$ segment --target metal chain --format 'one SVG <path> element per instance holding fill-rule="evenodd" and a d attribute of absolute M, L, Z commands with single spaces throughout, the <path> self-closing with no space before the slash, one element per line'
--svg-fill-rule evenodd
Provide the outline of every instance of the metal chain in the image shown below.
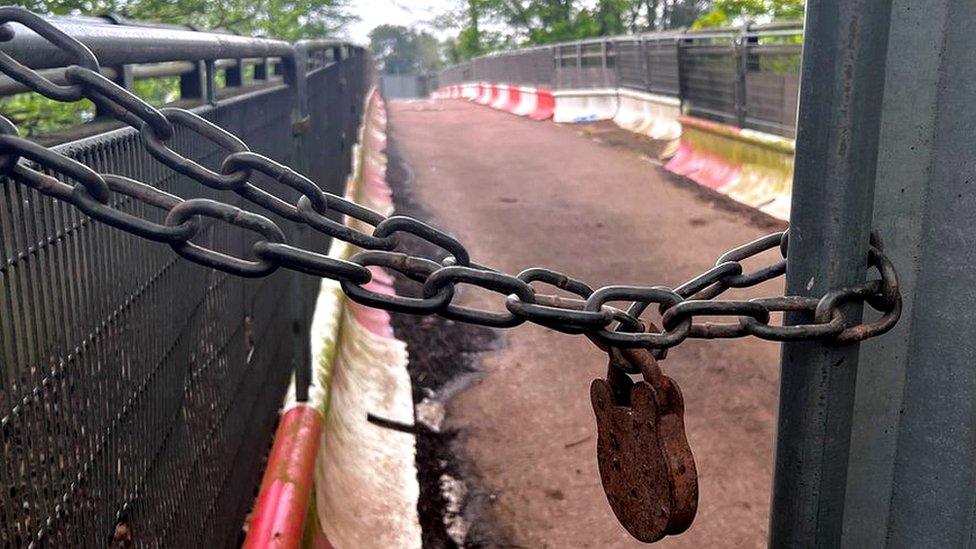
<path fill-rule="evenodd" d="M 716 300 L 730 288 L 747 288 L 784 275 L 787 268 L 788 232 L 774 233 L 727 252 L 708 270 L 678 287 L 609 285 L 595 290 L 581 281 L 550 269 L 534 267 L 513 276 L 472 262 L 464 245 L 446 233 L 408 216 L 386 216 L 323 190 L 310 179 L 250 149 L 236 136 L 190 111 L 177 108 L 155 108 L 100 74 L 98 61 L 88 48 L 39 16 L 18 7 L 0 7 L 0 41 L 13 38 L 12 21 L 28 27 L 76 61 L 65 72 L 68 85 L 57 85 L 0 51 L 0 71 L 46 97 L 60 101 L 91 100 L 123 122 L 138 129 L 148 152 L 167 167 L 210 188 L 234 193 L 290 221 L 300 223 L 365 250 L 345 261 L 288 244 L 281 228 L 269 218 L 209 198 L 184 200 L 144 183 L 114 174 L 101 174 L 72 159 L 18 136 L 16 126 L 0 116 L 0 173 L 56 199 L 72 204 L 94 219 L 146 239 L 167 243 L 180 255 L 193 262 L 243 277 L 261 277 L 283 268 L 338 281 L 349 298 L 364 305 L 404 313 L 440 316 L 472 324 L 509 328 L 528 321 L 563 333 L 584 334 L 601 347 L 643 347 L 657 350 L 660 355 L 689 338 L 712 339 L 752 336 L 775 341 L 820 340 L 842 343 L 858 341 L 885 333 L 898 321 L 902 305 L 895 268 L 884 254 L 880 239 L 873 233 L 866 260 L 879 276 L 858 286 L 831 291 L 821 297 L 784 296 L 744 300 Z M 200 218 L 213 218 L 254 232 L 261 237 L 251 246 L 251 258 L 235 257 L 192 241 L 205 227 Z M 217 172 L 203 166 L 168 146 L 178 125 L 228 151 Z M 372 265 L 402 273 L 423 286 L 420 297 L 391 296 L 368 290 Z M 505 296 L 503 311 L 473 309 L 453 303 L 459 284 L 476 286 Z M 444 250 L 451 256 L 442 261 L 397 253 L 399 233 L 409 233 Z M 113 194 L 120 194 L 167 212 L 163 224 L 143 219 L 113 207 Z M 294 205 L 248 182 L 256 171 L 301 194 Z M 849 305 L 865 303 L 882 313 L 877 321 L 852 324 L 843 310 Z M 759 270 L 745 273 L 743 262 L 777 247 L 782 258 Z M 805 311 L 811 322 L 787 326 L 770 324 L 772 312 Z M 333 211 L 374 227 L 371 232 L 362 232 L 327 217 Z M 661 330 L 639 319 L 650 305 L 657 305 L 661 316 Z M 538 293 L 531 283 L 550 285 L 577 297 Z M 22 158 L 75 182 L 71 185 L 19 162 Z M 699 317 L 729 317 L 732 321 L 719 323 L 700 321 Z M 609 305 L 615 302 L 631 302 L 626 311 Z"/>

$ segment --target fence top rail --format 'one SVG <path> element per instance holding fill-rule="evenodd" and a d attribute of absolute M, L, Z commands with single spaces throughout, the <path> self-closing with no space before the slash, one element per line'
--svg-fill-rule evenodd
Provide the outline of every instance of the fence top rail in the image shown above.
<path fill-rule="evenodd" d="M 50 21 L 61 30 L 85 44 L 105 66 L 183 61 L 276 57 L 289 60 L 294 57 L 296 45 L 303 45 L 310 51 L 339 47 L 362 49 L 355 44 L 337 40 L 307 40 L 294 44 L 281 40 L 259 37 L 242 36 L 219 31 L 200 31 L 187 27 L 159 24 L 142 24 L 120 19 L 124 24 L 113 23 L 111 18 L 87 17 L 49 17 Z M 0 50 L 33 69 L 62 67 L 72 62 L 71 58 L 44 38 L 15 22 L 10 22 L 14 35 L 12 39 L 0 43 Z"/>
<path fill-rule="evenodd" d="M 612 44 L 616 42 L 648 42 L 715 39 L 732 39 L 743 35 L 749 37 L 780 36 L 803 35 L 803 22 L 798 20 L 787 20 L 761 24 L 752 23 L 740 26 L 690 30 L 686 27 L 661 31 L 646 32 L 637 34 L 597 37 L 495 52 L 473 58 L 463 63 L 456 64 L 446 68 L 442 72 L 466 65 L 474 61 L 503 58 L 540 50 L 550 50 L 557 54 L 571 49 L 594 44 Z"/>

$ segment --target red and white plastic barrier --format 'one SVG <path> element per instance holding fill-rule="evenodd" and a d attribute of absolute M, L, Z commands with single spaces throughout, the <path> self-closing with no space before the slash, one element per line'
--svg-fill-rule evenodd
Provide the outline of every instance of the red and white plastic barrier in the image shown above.
<path fill-rule="evenodd" d="M 495 91 L 492 102 L 490 104 L 491 107 L 497 110 L 504 110 L 504 106 L 508 103 L 509 99 L 510 87 L 504 84 L 500 84 L 493 86 L 496 91 Z"/>
<path fill-rule="evenodd" d="M 521 101 L 521 89 L 517 86 L 513 86 L 509 85 L 507 92 L 507 100 L 500 107 L 501 110 L 514 114 Z"/>
<path fill-rule="evenodd" d="M 535 88 L 523 87 L 518 87 L 519 101 L 512 111 L 513 114 L 527 117 L 536 111 L 538 107 L 538 95 Z"/>
<path fill-rule="evenodd" d="M 295 403 L 293 386 L 283 412 L 245 541 L 245 548 L 300 548 L 303 542 L 312 547 L 333 549 L 402 547 L 419 549 L 422 540 L 416 508 L 419 495 L 415 465 L 415 441 L 412 435 L 384 429 L 367 422 L 367 412 L 405 425 L 413 422 L 413 405 L 405 345 L 394 338 L 388 313 L 347 302 L 337 282 L 323 279 L 312 325 L 313 380 L 307 403 Z M 365 118 L 354 153 L 353 175 L 349 179 L 347 196 L 384 215 L 392 212 L 391 191 L 385 179 L 386 112 L 382 100 L 374 90 L 368 98 Z M 393 278 L 379 268 L 370 268 L 373 278 L 365 287 L 374 292 L 393 294 Z M 350 244 L 335 239 L 328 255 L 343 259 L 356 251 Z M 361 230 L 369 229 L 355 220 L 349 224 Z"/>
<path fill-rule="evenodd" d="M 480 83 L 465 83 L 467 84 L 447 86 L 432 93 L 432 99 L 463 99 L 536 120 L 540 121 L 552 119 L 556 108 L 556 100 L 552 91 L 546 88 L 538 88 L 500 84 Z M 606 110 L 607 106 L 602 106 L 594 102 L 594 109 L 601 109 Z"/>
<path fill-rule="evenodd" d="M 555 107 L 555 99 L 551 90 L 546 88 L 536 88 L 536 110 L 528 115 L 532 120 L 542 121 L 552 119 L 554 115 Z"/>

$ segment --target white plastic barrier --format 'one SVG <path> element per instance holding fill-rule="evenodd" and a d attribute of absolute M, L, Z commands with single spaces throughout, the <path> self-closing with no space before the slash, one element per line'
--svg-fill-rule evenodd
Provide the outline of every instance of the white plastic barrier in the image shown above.
<path fill-rule="evenodd" d="M 586 89 L 584 90 L 561 90 L 553 92 L 556 105 L 553 120 L 558 123 L 571 123 L 588 122 L 612 119 L 616 115 L 618 108 L 618 98 L 616 89 Z"/>
<path fill-rule="evenodd" d="M 681 134 L 681 126 L 677 119 L 680 115 L 680 99 L 626 89 L 621 89 L 617 92 L 619 96 L 619 107 L 613 121 L 620 127 L 636 133 L 647 135 L 654 139 L 671 141 L 679 139 Z"/>
<path fill-rule="evenodd" d="M 519 87 L 520 95 L 520 101 L 513 113 L 519 116 L 528 116 L 536 111 L 538 107 L 538 97 L 536 88 L 526 87 Z"/>
<path fill-rule="evenodd" d="M 478 95 L 478 86 L 479 85 L 475 84 L 468 83 L 461 86 L 461 98 L 466 99 L 472 101 L 476 99 Z"/>

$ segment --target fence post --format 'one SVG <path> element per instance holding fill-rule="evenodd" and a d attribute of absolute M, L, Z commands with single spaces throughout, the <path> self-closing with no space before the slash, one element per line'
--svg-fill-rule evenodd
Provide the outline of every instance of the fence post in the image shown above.
<path fill-rule="evenodd" d="M 740 32 L 733 38 L 733 54 L 735 58 L 736 73 L 735 92 L 735 113 L 736 125 L 740 128 L 744 128 L 746 124 L 747 112 L 747 85 L 746 81 L 748 69 L 748 35 L 750 23 L 746 23 L 741 27 Z"/>
<path fill-rule="evenodd" d="M 239 87 L 243 85 L 243 59 L 235 59 L 233 65 L 228 66 L 225 70 L 225 85 L 228 87 Z"/>
<path fill-rule="evenodd" d="M 643 90 L 649 93 L 651 92 L 651 66 L 647 58 L 648 57 L 647 50 L 647 40 L 643 37 L 638 38 L 638 54 L 640 55 L 642 76 L 643 78 Z"/>
<path fill-rule="evenodd" d="M 194 63 L 194 70 L 180 75 L 180 99 L 195 99 L 205 103 L 212 101 L 214 89 L 213 80 L 212 61 L 198 61 Z"/>
<path fill-rule="evenodd" d="M 576 69 L 575 88 L 581 88 L 583 79 L 582 60 L 582 44 L 577 41 L 575 51 L 576 49 Z"/>
<path fill-rule="evenodd" d="M 309 123 L 307 79 L 308 65 L 308 50 L 306 45 L 300 42 L 293 47 L 293 56 L 289 59 L 282 59 L 283 71 L 285 82 L 293 89 L 292 126 L 293 140 L 295 149 L 296 169 L 301 172 L 308 173 L 308 147 L 305 141 Z M 291 279 L 289 316 L 291 328 L 292 344 L 292 368 L 294 373 L 297 401 L 304 402 L 308 400 L 308 391 L 312 378 L 312 370 L 310 344 L 307 326 L 308 316 L 306 312 L 307 300 L 303 286 L 305 282 L 303 274 L 291 273 Z M 303 224 L 296 224 L 292 237 L 301 245 L 307 245 L 309 240 L 307 227 Z M 319 174 L 310 174 L 314 178 Z"/>
<path fill-rule="evenodd" d="M 268 62 L 267 58 L 262 58 L 260 62 L 254 65 L 254 70 L 253 77 L 255 81 L 263 81 L 267 80 L 268 76 Z"/>
<path fill-rule="evenodd" d="M 830 290 L 854 286 L 865 280 L 879 137 L 881 103 L 891 3 L 887 2 L 840 2 L 814 1 L 807 4 L 805 45 L 803 54 L 786 295 L 819 296 Z M 837 547 L 841 544 L 854 397 L 860 345 L 838 345 L 810 341 L 783 343 L 770 534 L 770 547 Z M 791 325 L 811 320 L 808 313 L 786 313 L 786 323 Z M 851 307 L 843 311 L 849 321 L 856 322 L 861 319 L 861 307 Z"/>
<path fill-rule="evenodd" d="M 678 84 L 678 91 L 679 109 L 682 114 L 686 114 L 684 100 L 686 96 L 686 91 L 685 76 L 683 64 L 684 64 L 681 43 L 682 39 L 680 35 L 675 37 L 674 42 L 676 60 L 676 64 Z"/>

